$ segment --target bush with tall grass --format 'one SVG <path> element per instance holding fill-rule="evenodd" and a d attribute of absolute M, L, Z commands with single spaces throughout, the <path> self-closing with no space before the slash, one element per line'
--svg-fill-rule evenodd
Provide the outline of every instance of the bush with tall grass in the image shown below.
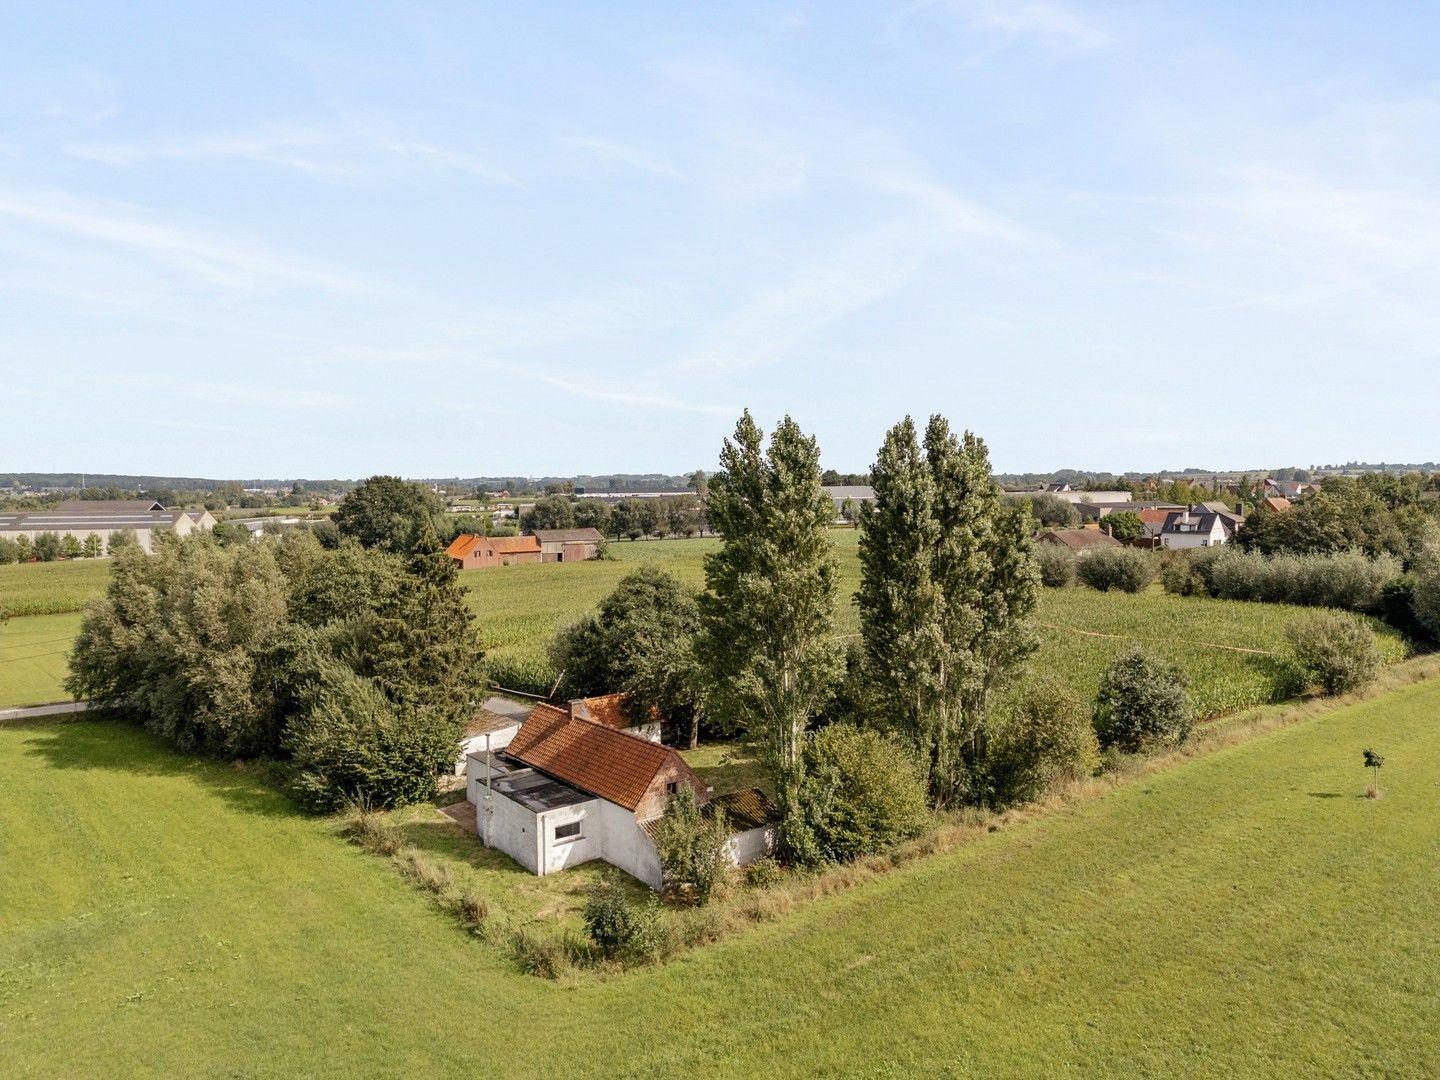
<path fill-rule="evenodd" d="M 1002 806 L 1028 801 L 1044 794 L 1055 783 L 1092 774 L 1099 764 L 1099 747 L 1088 709 L 1065 682 L 1053 676 L 1041 676 L 1025 688 L 1010 711 L 991 731 L 985 761 L 993 803 Z"/>
<path fill-rule="evenodd" d="M 1099 591 L 1117 590 L 1136 594 L 1143 590 L 1153 577 L 1154 565 L 1152 557 L 1140 549 L 1124 547 L 1102 547 L 1088 550 L 1076 558 L 1076 577 L 1084 584 Z"/>
<path fill-rule="evenodd" d="M 1075 575 L 1075 554 L 1062 545 L 1051 543 L 1037 543 L 1034 548 L 1034 555 L 1042 585 L 1054 588 L 1066 587 L 1073 582 Z"/>
<path fill-rule="evenodd" d="M 1136 647 L 1122 654 L 1105 670 L 1095 704 L 1094 725 L 1100 747 L 1132 753 L 1178 745 L 1188 738 L 1192 725 L 1192 710 L 1181 672 L 1171 663 Z"/>
<path fill-rule="evenodd" d="M 1312 681 L 1319 684 L 1326 694 L 1334 695 L 1360 690 L 1376 680 L 1382 663 L 1373 632 L 1361 618 L 1344 612 L 1316 612 L 1291 624 L 1286 631 L 1298 665 Z"/>

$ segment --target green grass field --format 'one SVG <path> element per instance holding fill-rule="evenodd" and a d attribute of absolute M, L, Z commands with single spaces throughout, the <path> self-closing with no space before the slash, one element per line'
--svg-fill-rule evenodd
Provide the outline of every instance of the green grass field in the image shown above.
<path fill-rule="evenodd" d="M 1136 640 L 1179 664 L 1190 676 L 1192 692 L 1203 716 L 1263 703 L 1272 696 L 1277 655 L 1285 652 L 1284 627 L 1298 615 L 1298 609 L 1284 606 L 1168 596 L 1154 586 L 1144 594 L 1097 593 L 1083 588 L 1044 591 L 1039 615 L 1042 645 L 1034 662 L 1037 669 L 1058 672 L 1084 694 L 1092 694 L 1105 664 Z M 703 585 L 703 554 L 719 545 L 718 539 L 625 542 L 612 545 L 615 560 L 520 566 L 469 571 L 462 574 L 489 653 L 500 662 L 519 659 L 542 665 L 546 645 L 555 631 L 596 605 L 639 562 L 660 565 L 695 587 Z M 28 616 L 0 628 L 0 708 L 52 700 L 64 674 L 64 649 L 30 657 L 26 648 L 10 652 L 12 639 L 54 638 L 58 626 L 78 627 L 78 619 L 30 627 Z M 75 562 L 0 567 L 0 597 L 64 597 L 78 611 L 84 600 L 103 591 L 109 562 Z M 841 561 L 841 587 L 836 622 L 837 635 L 857 634 L 858 618 L 852 599 L 860 581 L 855 530 L 832 532 Z M 1396 660 L 1405 652 L 1399 637 L 1376 624 L 1387 660 Z M 8 657 L 24 657 L 20 669 Z"/>
<path fill-rule="evenodd" d="M 80 626 L 82 615 L 73 614 L 31 616 L 0 622 L 0 708 L 63 701 L 69 698 L 62 684 L 67 672 L 66 657 Z"/>
<path fill-rule="evenodd" d="M 94 721 L 0 725 L 0 1052 L 6 1075 L 404 1075 L 492 1071 L 514 1076 L 992 1075 L 1433 1076 L 1440 1072 L 1440 935 L 1440 822 L 1434 761 L 1440 758 L 1440 682 L 1429 681 L 1328 713 L 1132 781 L 1107 794 L 990 834 L 653 969 L 564 985 L 518 974 L 496 949 L 471 938 L 382 861 L 337 837 L 333 821 L 302 817 L 254 777 L 226 765 L 184 758 L 135 730 Z M 1359 751 L 1372 745 L 1386 754 L 1382 800 L 1366 800 Z"/>

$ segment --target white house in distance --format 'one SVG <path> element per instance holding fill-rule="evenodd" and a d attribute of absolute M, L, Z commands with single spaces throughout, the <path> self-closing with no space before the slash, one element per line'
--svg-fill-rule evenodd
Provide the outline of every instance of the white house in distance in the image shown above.
<path fill-rule="evenodd" d="M 707 786 L 677 752 L 645 738 L 572 715 L 571 710 L 543 704 L 535 706 L 501 751 L 471 752 L 466 758 L 467 800 L 474 806 L 476 830 L 487 845 L 502 850 L 538 876 L 597 859 L 610 863 L 655 889 L 663 885 L 663 875 L 652 833 L 672 795 L 687 786 L 703 806 L 713 803 Z M 726 797 L 723 804 L 739 830 L 730 840 L 731 859 L 739 866 L 769 851 L 774 842 L 768 804 L 761 793 L 753 789 Z"/>
<path fill-rule="evenodd" d="M 1169 549 L 1189 549 L 1219 546 L 1228 542 L 1245 520 L 1236 513 L 1200 506 L 1170 513 L 1159 533 L 1162 545 Z"/>
<path fill-rule="evenodd" d="M 182 537 L 197 531 L 207 531 L 215 527 L 215 518 L 206 510 L 167 510 L 159 502 L 151 500 L 124 500 L 118 501 L 74 500 L 60 503 L 53 510 L 0 514 L 0 535 L 13 540 L 22 535 L 28 536 L 31 541 L 43 533 L 52 533 L 62 538 L 70 534 L 82 542 L 92 533 L 99 536 L 108 549 L 111 535 L 129 532 L 146 553 L 153 550 L 154 535 L 169 530 Z"/>

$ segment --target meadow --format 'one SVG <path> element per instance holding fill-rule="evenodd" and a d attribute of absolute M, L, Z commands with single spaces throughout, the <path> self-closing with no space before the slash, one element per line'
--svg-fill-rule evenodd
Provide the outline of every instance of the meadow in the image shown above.
<path fill-rule="evenodd" d="M 1310 1076 L 1348 1074 L 1425 1077 L 1439 1074 L 1440 890 L 1434 763 L 1440 753 L 1440 681 L 1396 687 L 1394 675 L 1388 692 L 1354 704 L 1268 707 L 1305 717 L 1237 744 L 1136 777 L 1104 794 L 1032 816 L 813 902 L 654 969 L 557 983 L 519 974 L 501 952 L 477 940 L 383 862 L 340 837 L 335 820 L 304 817 L 259 777 L 226 764 L 184 757 L 136 729 L 90 719 L 0 724 L 0 1056 L 8 1075 L 408 1075 L 493 1069 L 513 1076 L 1118 1075 Z M 1365 800 L 1361 748 L 1384 752 L 1383 799 Z M 561 1026 L 575 1038 L 532 1037 Z"/>
<path fill-rule="evenodd" d="M 1044 591 L 1038 617 L 1041 646 L 1032 667 L 1060 674 L 1083 695 L 1092 695 L 1105 665 L 1127 646 L 1138 641 L 1186 670 L 1199 713 L 1210 717 L 1271 700 L 1286 683 L 1284 629 L 1301 611 L 1287 606 L 1169 596 L 1154 586 L 1143 594 L 1099 593 L 1080 587 Z M 610 546 L 614 559 L 578 563 L 517 566 L 468 571 L 461 574 L 498 678 L 523 675 L 532 687 L 554 679 L 544 651 L 553 633 L 595 606 L 638 562 L 661 566 L 694 587 L 703 585 L 703 556 L 720 542 L 708 539 L 621 542 Z M 0 707 L 55 701 L 64 672 L 64 648 L 33 654 L 28 642 L 74 633 L 79 617 L 32 626 L 29 616 L 0 627 Z M 47 603 L 57 610 L 79 611 L 87 598 L 102 593 L 108 574 L 108 559 L 0 567 L 0 601 L 16 612 L 18 605 Z M 836 636 L 849 640 L 859 633 L 858 617 L 852 598 L 860 582 L 855 530 L 835 530 L 832 535 L 840 560 L 840 596 L 836 614 Z M 1387 662 L 1405 655 L 1401 638 L 1376 623 Z"/>

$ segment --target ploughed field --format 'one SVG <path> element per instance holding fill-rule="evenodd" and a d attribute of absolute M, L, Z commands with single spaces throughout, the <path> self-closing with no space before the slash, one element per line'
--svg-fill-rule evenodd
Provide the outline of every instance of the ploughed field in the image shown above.
<path fill-rule="evenodd" d="M 1084 695 L 1092 694 L 1105 665 L 1127 646 L 1137 641 L 1178 663 L 1187 673 L 1200 715 L 1208 716 L 1268 701 L 1286 684 L 1284 627 L 1301 612 L 1288 606 L 1168 596 L 1154 585 L 1143 594 L 1098 593 L 1082 587 L 1043 591 L 1039 614 L 1041 646 L 1033 665 L 1069 680 Z M 612 543 L 613 560 L 518 566 L 466 571 L 462 575 L 498 677 L 527 674 L 534 683 L 548 683 L 545 647 L 553 632 L 595 606 L 637 562 L 658 564 L 693 586 L 703 586 L 703 554 L 718 547 L 718 539 L 695 539 Z M 65 651 L 79 624 L 78 615 L 14 618 L 0 626 L 0 708 L 64 699 Z M 0 601 L 13 611 L 81 611 L 85 600 L 102 592 L 108 575 L 109 560 L 0 566 Z M 832 533 L 841 562 L 841 585 L 836 617 L 836 635 L 852 637 L 858 633 L 858 619 L 852 598 L 859 584 L 856 531 L 838 530 Z M 1399 659 L 1405 650 L 1398 636 L 1376 624 L 1387 659 Z"/>
<path fill-rule="evenodd" d="M 695 951 L 664 967 L 561 984 L 518 973 L 501 951 L 472 937 L 385 862 L 341 838 L 334 820 L 304 817 L 256 776 L 227 764 L 182 757 L 137 729 L 94 719 L 0 724 L 0 1058 L 6 1075 L 418 1075 L 497 1070 L 511 1076 L 1116 1075 L 1440 1075 L 1440 935 L 1440 824 L 1434 763 L 1440 756 L 1440 680 L 1331 710 L 936 854 Z M 1360 750 L 1383 752 L 1382 799 L 1365 800 Z"/>

